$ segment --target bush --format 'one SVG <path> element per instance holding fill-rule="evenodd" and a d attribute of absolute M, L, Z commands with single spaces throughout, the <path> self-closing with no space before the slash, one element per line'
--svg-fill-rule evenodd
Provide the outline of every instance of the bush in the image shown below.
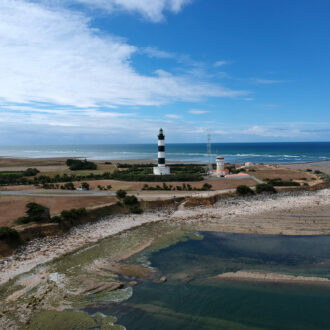
<path fill-rule="evenodd" d="M 39 222 L 43 220 L 46 220 L 47 216 L 47 208 L 39 204 L 30 202 L 26 206 L 27 210 L 26 213 L 28 217 L 31 220 L 28 222 Z"/>
<path fill-rule="evenodd" d="M 83 161 L 76 159 L 67 159 L 66 163 L 69 168 L 73 171 L 82 170 L 95 170 L 97 169 L 97 165 L 94 163 L 86 160 L 86 159 Z"/>
<path fill-rule="evenodd" d="M 204 183 L 203 188 L 202 186 L 202 190 L 209 191 L 212 189 L 212 185 L 207 183 Z"/>
<path fill-rule="evenodd" d="M 131 206 L 129 209 L 131 213 L 136 214 L 140 214 L 144 211 L 139 207 L 141 206 L 136 205 L 135 206 Z"/>
<path fill-rule="evenodd" d="M 137 200 L 136 196 L 132 195 L 133 196 L 125 196 L 123 200 L 123 201 L 126 206 L 130 206 L 138 204 L 138 200 Z"/>
<path fill-rule="evenodd" d="M 90 189 L 90 185 L 86 182 L 82 182 L 82 184 L 81 185 L 84 190 L 89 190 Z"/>
<path fill-rule="evenodd" d="M 280 179 L 272 179 L 267 181 L 267 183 L 273 186 L 300 186 L 300 183 L 292 181 L 293 180 L 287 181 L 283 181 L 283 180 L 279 178 Z"/>
<path fill-rule="evenodd" d="M 50 222 L 55 223 L 60 223 L 61 220 L 61 216 L 54 216 L 52 217 Z"/>
<path fill-rule="evenodd" d="M 13 242 L 15 242 L 20 241 L 20 237 L 17 231 L 16 230 L 9 227 L 0 227 L 0 241 Z"/>
<path fill-rule="evenodd" d="M 252 195 L 254 194 L 254 191 L 249 187 L 245 185 L 241 185 L 237 187 L 236 190 L 237 195 L 241 196 Z"/>
<path fill-rule="evenodd" d="M 270 193 L 275 193 L 277 192 L 274 187 L 270 184 L 258 184 L 256 187 L 256 191 L 258 194 L 261 193 L 265 192 Z"/>
<path fill-rule="evenodd" d="M 67 190 L 75 190 L 75 187 L 73 183 L 71 182 L 69 182 L 65 184 L 63 185 L 65 186 L 61 186 L 62 189 Z"/>
<path fill-rule="evenodd" d="M 72 218 L 76 218 L 80 216 L 88 214 L 85 208 L 81 208 L 79 209 L 72 209 L 68 211 L 69 210 L 65 210 L 61 212 L 61 217 L 65 219 Z"/>
<path fill-rule="evenodd" d="M 32 221 L 28 218 L 30 217 L 20 217 L 18 218 L 14 221 L 15 224 L 20 225 L 26 224 Z"/>
<path fill-rule="evenodd" d="M 119 189 L 116 193 L 117 198 L 122 199 L 126 197 L 127 193 L 125 190 L 120 189 L 120 191 Z"/>
<path fill-rule="evenodd" d="M 39 173 L 41 172 L 38 169 L 34 168 L 29 168 L 23 172 L 23 175 L 26 176 L 35 176 Z"/>

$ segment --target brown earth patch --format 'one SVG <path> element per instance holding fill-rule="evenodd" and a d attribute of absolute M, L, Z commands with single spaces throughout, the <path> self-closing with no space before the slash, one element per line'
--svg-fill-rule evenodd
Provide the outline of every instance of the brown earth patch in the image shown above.
<path fill-rule="evenodd" d="M 316 179 L 318 178 L 314 175 L 309 173 L 287 168 L 282 168 L 270 165 L 258 165 L 254 167 L 254 168 L 256 172 L 251 172 L 254 176 L 261 180 L 270 179 L 274 179 L 279 178 L 285 181 L 289 181 L 290 179 L 295 180 L 306 179 L 306 181 L 311 181 L 313 177 L 314 178 Z"/>
<path fill-rule="evenodd" d="M 51 216 L 58 214 L 62 211 L 74 208 L 93 208 L 111 204 L 116 202 L 116 198 L 109 196 L 81 196 L 77 197 L 73 196 L 55 196 L 49 197 L 19 196 L 0 196 L 0 226 L 6 226 L 10 225 L 19 217 L 24 216 L 26 203 L 34 202 L 42 205 L 50 209 Z"/>

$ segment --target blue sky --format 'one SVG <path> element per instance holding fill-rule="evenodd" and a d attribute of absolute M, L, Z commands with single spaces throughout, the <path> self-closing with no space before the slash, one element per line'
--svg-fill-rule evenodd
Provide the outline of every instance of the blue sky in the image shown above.
<path fill-rule="evenodd" d="M 329 55 L 330 51 L 330 1 L 324 0 L 143 0 L 0 0 L 0 145 L 106 143 L 153 143 L 159 127 L 164 127 L 168 142 L 205 142 L 209 132 L 214 142 L 303 141 L 330 141 Z"/>

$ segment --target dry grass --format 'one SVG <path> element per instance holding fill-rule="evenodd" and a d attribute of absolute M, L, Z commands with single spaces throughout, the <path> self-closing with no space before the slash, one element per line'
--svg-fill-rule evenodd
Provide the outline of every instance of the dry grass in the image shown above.
<path fill-rule="evenodd" d="M 290 179 L 295 180 L 306 179 L 306 181 L 312 181 L 312 178 L 315 178 L 315 176 L 307 172 L 303 172 L 292 169 L 286 168 L 278 168 L 274 166 L 268 165 L 259 165 L 254 167 L 255 171 L 257 172 L 252 172 L 250 173 L 259 179 L 264 180 L 268 178 L 269 179 L 274 179 L 279 178 L 285 181 L 289 181 Z"/>
<path fill-rule="evenodd" d="M 58 214 L 62 211 L 74 208 L 93 208 L 98 207 L 112 203 L 116 201 L 116 197 L 106 196 L 81 196 L 77 197 L 73 196 L 40 197 L 28 196 L 0 196 L 0 226 L 6 226 L 10 225 L 19 217 L 24 216 L 25 212 L 25 205 L 30 202 L 34 202 L 40 204 L 49 208 L 52 216 Z"/>

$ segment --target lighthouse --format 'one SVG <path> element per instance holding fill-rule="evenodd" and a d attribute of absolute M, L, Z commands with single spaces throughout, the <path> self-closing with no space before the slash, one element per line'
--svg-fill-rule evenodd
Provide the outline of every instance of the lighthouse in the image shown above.
<path fill-rule="evenodd" d="M 153 168 L 153 171 L 154 175 L 169 175 L 170 173 L 170 169 L 167 165 L 166 167 L 165 158 L 165 138 L 162 127 L 159 131 L 158 138 L 158 166 Z"/>

